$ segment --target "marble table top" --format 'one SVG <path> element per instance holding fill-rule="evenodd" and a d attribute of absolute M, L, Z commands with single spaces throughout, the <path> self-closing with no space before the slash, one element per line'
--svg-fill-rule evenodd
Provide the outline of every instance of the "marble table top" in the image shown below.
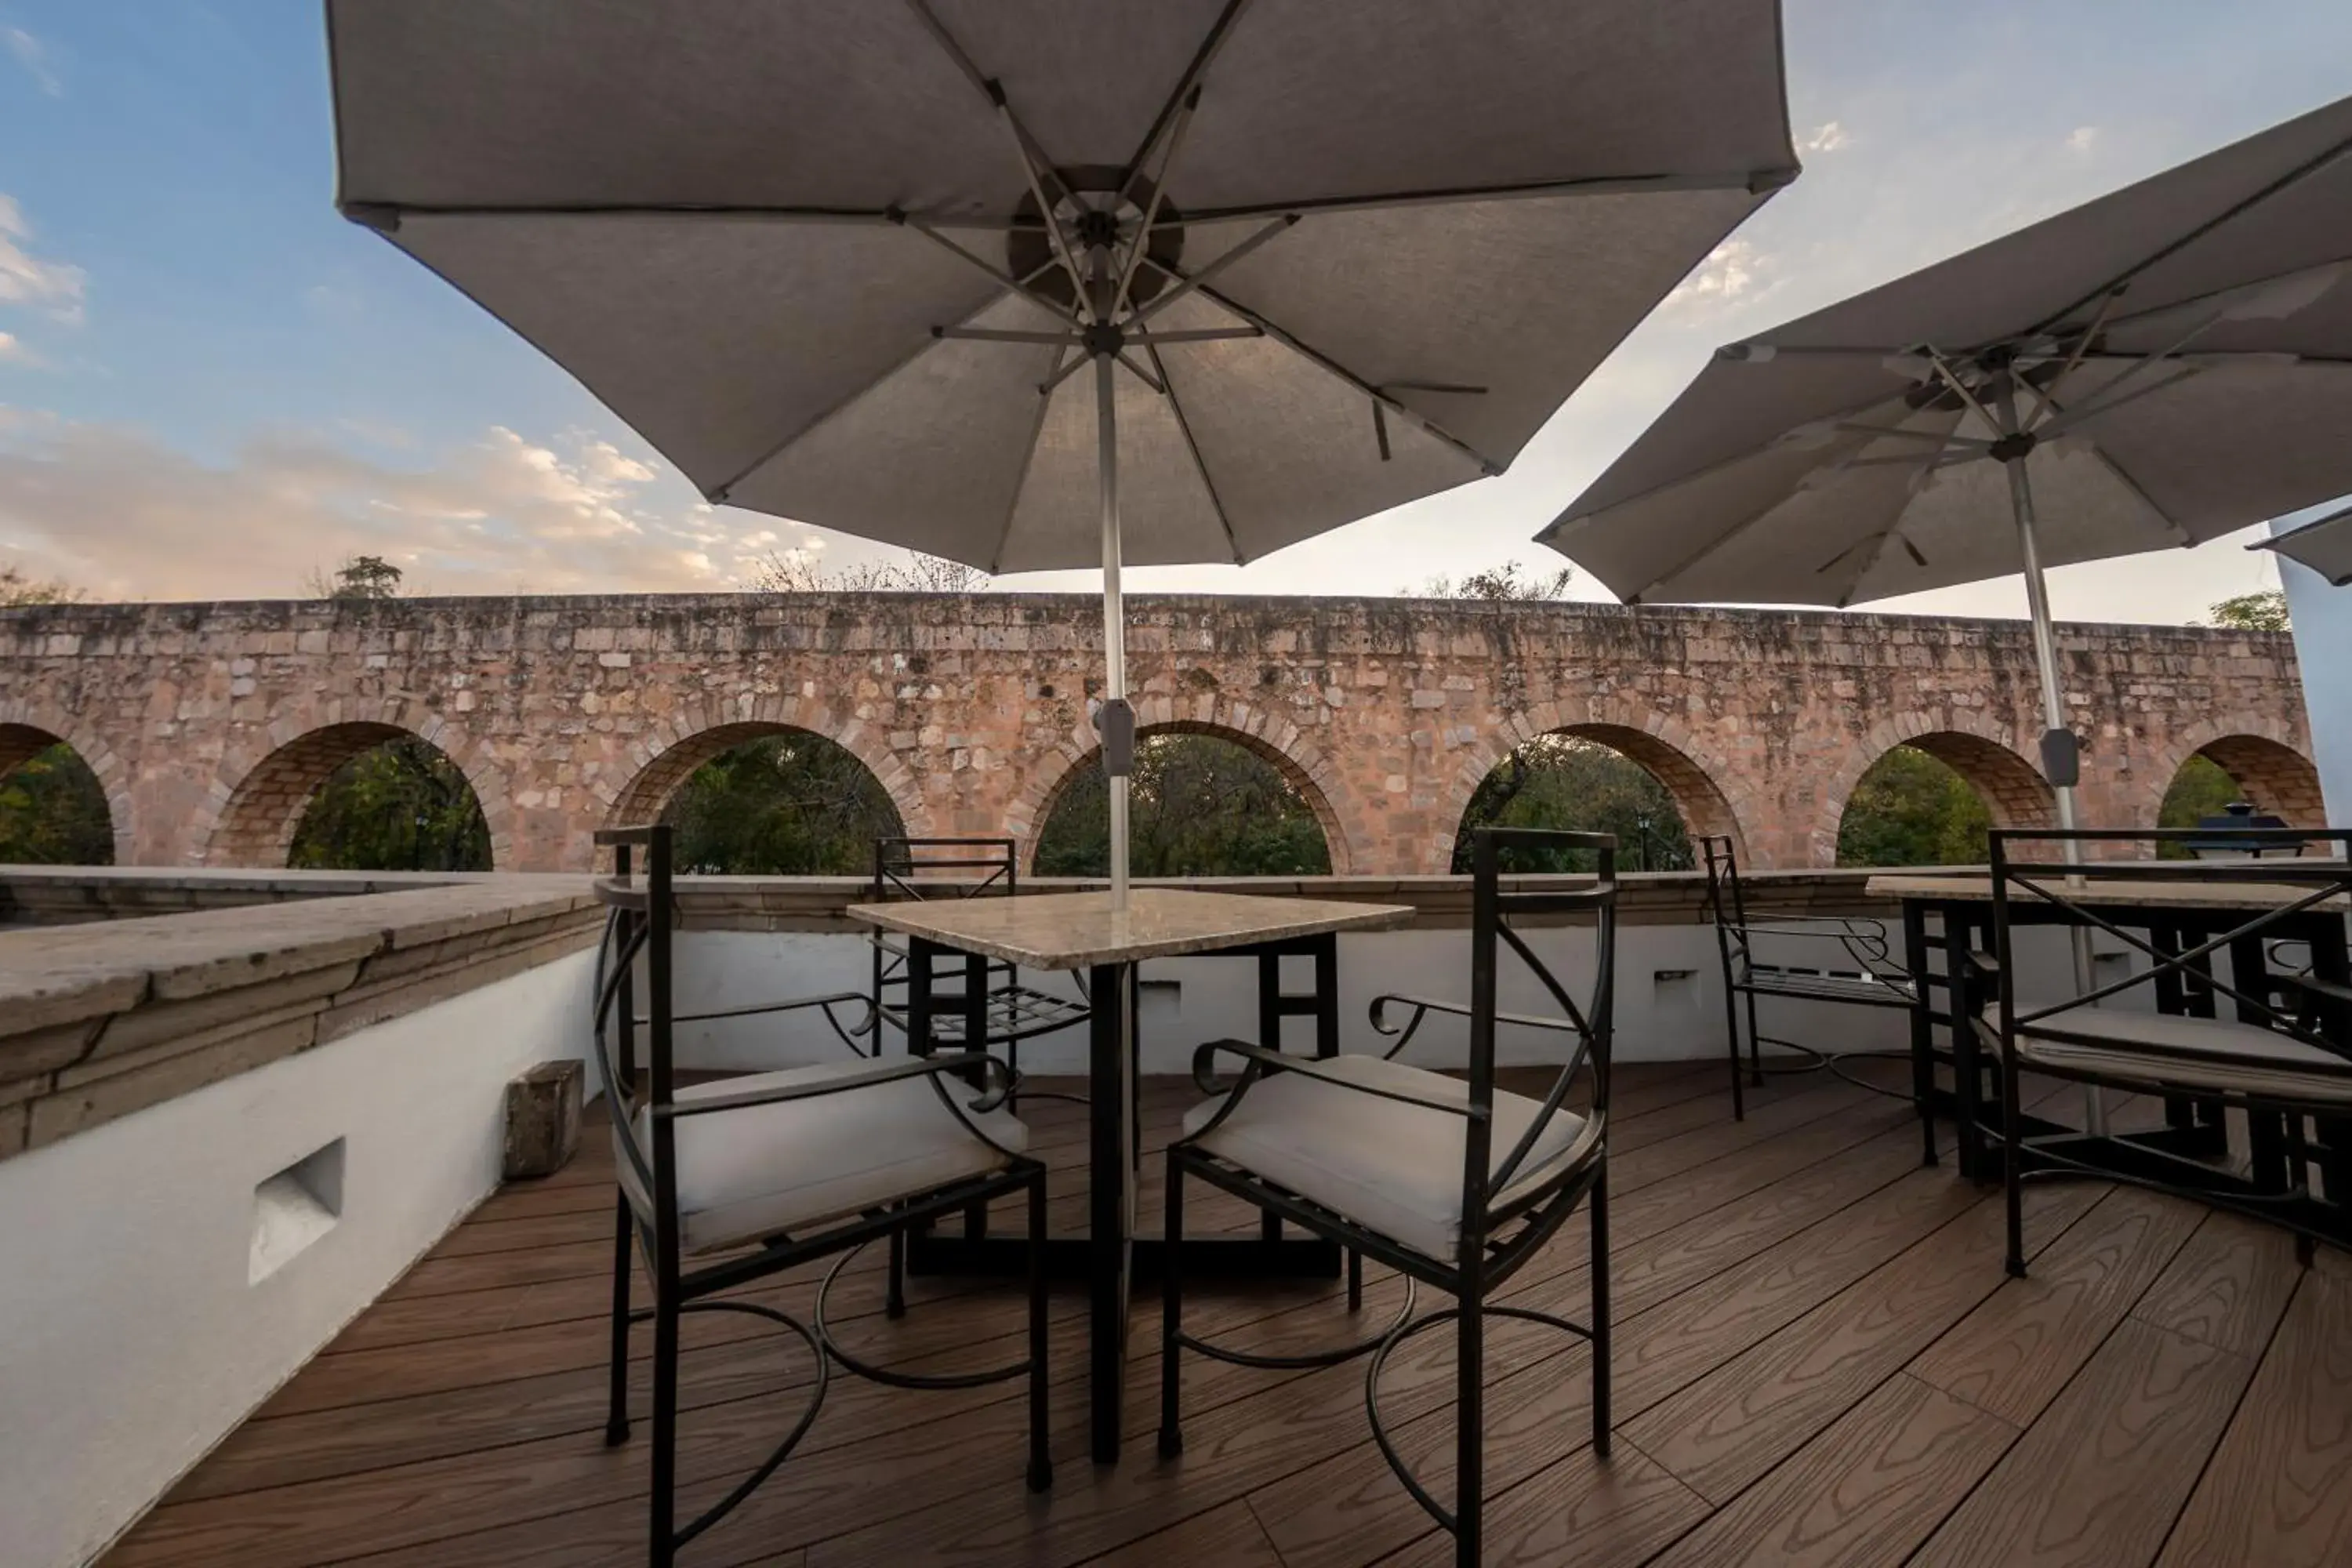
<path fill-rule="evenodd" d="M 2291 905 L 2319 889 L 2288 883 L 2184 880 L 2114 877 L 2101 879 L 2095 866 L 2085 868 L 2085 887 L 2081 890 L 2060 889 L 2071 900 L 2103 907 L 2170 908 L 2258 910 Z M 1872 876 L 1865 890 L 1872 897 L 1989 903 L 1992 898 L 1992 879 L 1988 874 L 1892 874 Z M 2347 907 L 2344 899 L 2336 895 L 2312 907 L 2340 911 Z M 2021 887 L 2017 895 L 2037 897 Z"/>
<path fill-rule="evenodd" d="M 1065 970 L 1187 954 L 1332 931 L 1386 929 L 1405 923 L 1415 912 L 1408 906 L 1135 887 L 1126 911 L 1115 911 L 1108 890 L 854 905 L 845 911 L 852 919 L 955 949 L 1034 968 Z"/>

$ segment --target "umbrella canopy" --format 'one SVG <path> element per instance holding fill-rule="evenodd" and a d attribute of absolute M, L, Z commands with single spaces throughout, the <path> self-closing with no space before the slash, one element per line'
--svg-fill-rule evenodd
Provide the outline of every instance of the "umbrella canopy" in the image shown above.
<path fill-rule="evenodd" d="M 2249 549 L 2271 550 L 2294 560 L 2320 574 L 2333 586 L 2341 587 L 2352 583 L 2352 507 L 2250 545 Z"/>
<path fill-rule="evenodd" d="M 562 364 L 715 500 L 832 527 L 1005 573 L 1100 561 L 1097 377 L 1073 373 L 1097 353 L 1084 329 L 1117 324 L 1110 388 L 1128 563 L 1244 562 L 1369 513 L 1499 470 L 1629 329 L 1770 191 L 1792 177 L 1775 0 L 1488 0 L 1445 7 L 1402 0 L 709 0 L 667 7 L 603 0 L 331 0 L 341 207 L 436 271 Z"/>
<path fill-rule="evenodd" d="M 2352 100 L 2346 100 L 1856 298 L 1723 350 L 1662 418 L 1541 535 L 1630 601 L 1843 605 L 2026 571 L 2004 464 L 1977 459 L 2016 458 L 2029 474 L 2042 566 L 2195 543 L 2352 490 Z"/>

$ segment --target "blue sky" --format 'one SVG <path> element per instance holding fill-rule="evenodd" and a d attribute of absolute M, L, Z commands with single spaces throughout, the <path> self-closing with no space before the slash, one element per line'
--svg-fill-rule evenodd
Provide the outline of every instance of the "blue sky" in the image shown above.
<path fill-rule="evenodd" d="M 415 265 L 334 215 L 321 18 L 314 0 L 0 0 L 0 555 L 110 595 L 163 598 L 293 595 L 307 575 L 356 549 L 393 553 L 424 588 L 450 593 L 730 586 L 748 561 L 816 535 L 793 523 L 707 508 L 639 440 L 553 367 Z M 1728 243 L 1547 426 L 1506 478 L 1369 521 L 1249 566 L 1138 572 L 1137 585 L 1245 592 L 1390 592 L 1515 556 L 1538 565 L 1556 559 L 1527 541 L 1668 402 L 1714 347 L 2352 91 L 2352 6 L 2342 0 L 1788 0 L 1791 113 L 1808 173 Z M 2189 619 L 2221 595 L 2265 584 L 2270 567 L 2226 541 L 2196 552 L 2066 570 L 2053 584 L 2058 612 L 2100 618 Z M 1916 607 L 2008 615 L 2022 609 L 2013 583 L 1925 595 Z M 834 536 L 824 558 L 847 562 L 885 552 Z M 1084 586 L 1066 574 L 1011 585 Z"/>

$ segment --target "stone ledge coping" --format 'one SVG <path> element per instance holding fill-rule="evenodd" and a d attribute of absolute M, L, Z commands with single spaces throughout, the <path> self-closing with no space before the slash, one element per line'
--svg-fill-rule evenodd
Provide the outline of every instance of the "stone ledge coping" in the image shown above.
<path fill-rule="evenodd" d="M 585 877 L 492 877 L 358 895 L 307 897 L 235 910 L 207 910 L 0 931 L 0 1158 L 48 1143 L 130 1112 L 535 966 L 590 943 L 599 917 Z"/>

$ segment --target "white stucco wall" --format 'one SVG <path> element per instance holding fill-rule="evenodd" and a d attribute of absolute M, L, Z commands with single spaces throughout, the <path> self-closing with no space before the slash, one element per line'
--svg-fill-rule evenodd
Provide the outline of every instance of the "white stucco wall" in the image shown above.
<path fill-rule="evenodd" d="M 2352 823 L 2352 588 L 2332 587 L 2322 575 L 2282 555 L 2276 561 L 2288 600 L 2315 759 L 2319 770 L 2330 824 Z M 2273 523 L 2273 535 L 2289 528 Z"/>
<path fill-rule="evenodd" d="M 0 1562 L 16 1568 L 85 1563 L 371 1301 L 499 1182 L 504 1083 L 524 1067 L 585 1049 L 589 956 L 582 952 L 0 1163 Z M 331 1227 L 266 1279 L 249 1280 L 257 1184 L 338 1138 L 345 1140 L 341 1215 Z"/>
<path fill-rule="evenodd" d="M 1722 993 L 1715 932 L 1703 926 L 1643 925 L 1620 928 L 1616 1060 L 1650 1061 L 1706 1058 L 1725 1051 Z M 868 984 L 868 947 L 858 935 L 695 931 L 684 935 L 678 948 L 678 994 L 711 1009 L 823 991 L 864 991 Z M 1217 1037 L 1255 1038 L 1256 971 L 1253 960 L 1209 959 L 1155 960 L 1144 968 L 1144 1072 L 1188 1073 L 1194 1046 Z M 1383 1043 L 1365 1026 L 1370 999 L 1384 991 L 1466 1001 L 1470 932 L 1457 930 L 1351 933 L 1341 939 L 1340 1015 L 1345 1049 L 1370 1049 Z M 819 1016 L 810 1014 L 699 1025 L 678 1037 L 679 1066 L 712 1068 L 758 1068 L 837 1058 L 840 1047 Z M 1855 1049 L 1906 1045 L 1908 1026 L 1901 1015 L 1774 1000 L 1762 1003 L 1766 1033 L 1832 1038 Z M 1591 932 L 1568 927 L 1538 932 L 1535 945 L 1580 1000 L 1590 986 Z M 1032 1072 L 1082 1072 L 1087 1045 L 1082 1028 L 1024 1043 L 1021 1065 Z M 1459 1065 L 1465 1041 L 1461 1023 L 1433 1018 L 1416 1037 L 1411 1059 L 1427 1067 Z M 1523 966 L 1507 953 L 1502 969 L 1504 1009 L 1539 1014 L 1556 1011 Z M 1545 1037 L 1507 1029 L 1497 1047 L 1506 1060 L 1552 1060 Z M 1843 962 L 1838 950 L 1811 942 L 1759 950 L 1759 958 L 1794 963 Z M 1067 975 L 1026 971 L 1025 984 L 1076 996 Z M 1307 960 L 1288 960 L 1287 985 L 1303 990 L 1310 976 Z M 1294 1048 L 1311 1040 L 1312 1020 L 1294 1017 L 1287 1024 Z"/>

